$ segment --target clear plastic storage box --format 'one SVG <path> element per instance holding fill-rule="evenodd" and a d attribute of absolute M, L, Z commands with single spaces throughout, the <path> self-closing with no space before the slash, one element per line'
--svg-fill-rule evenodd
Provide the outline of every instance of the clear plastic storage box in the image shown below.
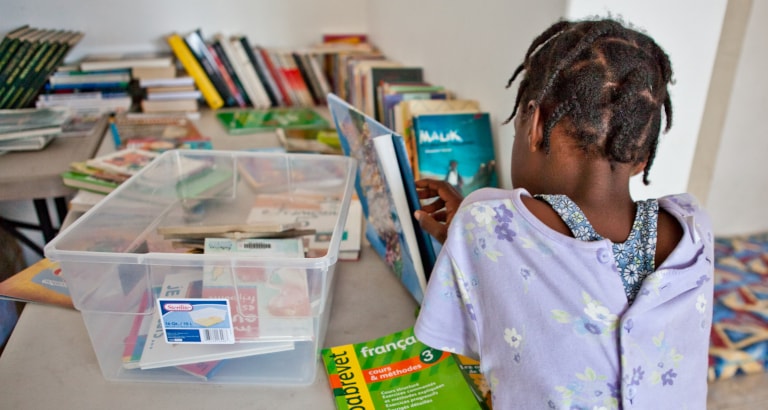
<path fill-rule="evenodd" d="M 104 378 L 117 381 L 177 382 L 303 385 L 313 383 L 331 308 L 336 263 L 357 169 L 355 160 L 344 156 L 193 150 L 174 150 L 163 153 L 45 245 L 45 256 L 59 262 L 75 306 L 81 312 Z M 195 343 L 186 337 L 188 331 L 197 332 L 206 343 Z M 169 329 L 176 325 L 186 328 L 176 340 Z M 221 314 L 221 300 L 228 300 L 230 317 Z M 161 297 L 183 302 L 163 306 L 157 302 Z M 279 243 L 300 246 L 299 254 L 289 249 Z M 238 245 L 229 251 L 215 241 Z M 166 335 L 179 343 L 166 343 Z M 210 246 L 202 253 L 206 237 Z M 195 312 L 184 312 L 193 304 Z"/>

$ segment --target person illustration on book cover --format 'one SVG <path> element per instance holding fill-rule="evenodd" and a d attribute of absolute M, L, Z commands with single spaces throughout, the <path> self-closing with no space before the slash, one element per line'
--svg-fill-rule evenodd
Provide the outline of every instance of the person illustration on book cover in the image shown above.
<path fill-rule="evenodd" d="M 413 214 L 423 228 L 443 244 L 428 283 L 415 328 L 416 337 L 426 345 L 480 360 L 483 372 L 490 384 L 495 409 L 584 408 L 627 409 L 706 408 L 708 355 L 712 322 L 714 241 L 710 218 L 689 193 L 635 201 L 630 192 L 630 178 L 641 174 L 645 185 L 656 154 L 662 129 L 666 132 L 672 125 L 672 105 L 668 89 L 674 75 L 669 57 L 651 37 L 613 19 L 556 22 L 535 38 L 508 82 L 508 87 L 521 76 L 512 113 L 506 122 L 515 126 L 511 165 L 512 189 L 482 188 L 464 197 L 445 180 L 417 180 L 420 200 L 434 199 Z"/>
<path fill-rule="evenodd" d="M 449 162 L 449 167 L 444 180 L 456 188 L 460 192 L 462 192 L 462 188 L 464 184 L 463 178 L 462 177 L 458 170 L 458 161 L 452 158 Z"/>

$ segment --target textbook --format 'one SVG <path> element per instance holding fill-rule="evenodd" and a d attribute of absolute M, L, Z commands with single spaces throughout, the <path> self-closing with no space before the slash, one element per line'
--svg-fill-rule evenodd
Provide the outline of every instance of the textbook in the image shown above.
<path fill-rule="evenodd" d="M 466 410 L 491 408 L 487 384 L 477 370 L 480 364 L 464 357 L 431 348 L 417 340 L 413 333 L 413 329 L 409 328 L 374 340 L 322 349 L 321 356 L 326 370 L 336 406 L 338 410 L 365 409 L 390 410 L 401 409 L 459 409 Z"/>
<path fill-rule="evenodd" d="M 334 94 L 329 94 L 327 99 L 345 154 L 358 160 L 358 174 L 355 186 L 365 217 L 365 235 L 372 247 L 387 264 L 417 302 L 421 303 L 429 274 L 434 264 L 434 250 L 425 249 L 423 254 L 411 253 L 404 229 L 412 229 L 402 223 L 396 210 L 395 200 L 384 176 L 384 165 L 375 148 L 373 139 L 378 136 L 394 134 L 394 132 L 347 103 Z M 427 236 L 416 222 L 412 226 L 413 232 L 407 234 L 418 238 Z M 401 182 L 411 190 L 415 190 L 413 178 Z M 401 168 L 401 175 L 409 170 L 404 161 L 395 161 Z M 418 201 L 414 201 L 411 213 L 418 208 Z"/>

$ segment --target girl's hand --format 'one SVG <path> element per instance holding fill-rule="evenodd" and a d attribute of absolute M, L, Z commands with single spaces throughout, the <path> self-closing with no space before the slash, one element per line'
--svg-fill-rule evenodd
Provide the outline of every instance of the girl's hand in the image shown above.
<path fill-rule="evenodd" d="M 451 185 L 448 182 L 430 179 L 422 179 L 415 182 L 420 200 L 431 199 L 426 205 L 422 205 L 420 210 L 416 211 L 414 215 L 422 228 L 442 244 L 446 240 L 448 228 L 463 198 L 461 194 Z"/>

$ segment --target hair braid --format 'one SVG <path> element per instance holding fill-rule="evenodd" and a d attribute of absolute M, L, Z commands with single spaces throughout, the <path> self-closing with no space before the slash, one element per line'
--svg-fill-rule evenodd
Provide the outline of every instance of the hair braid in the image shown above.
<path fill-rule="evenodd" d="M 638 163 L 646 161 L 643 180 L 647 184 L 649 171 L 655 157 L 661 126 L 662 110 L 666 121 L 665 132 L 670 129 L 672 122 L 672 106 L 667 87 L 672 81 L 673 71 L 667 54 L 647 35 L 625 27 L 619 21 L 607 20 L 572 22 L 562 21 L 555 23 L 535 38 L 526 53 L 523 63 L 517 67 L 507 84 L 507 88 L 524 72 L 516 97 L 514 109 L 504 123 L 509 123 L 528 101 L 533 101 L 541 110 L 544 127 L 543 146 L 548 152 L 551 132 L 558 124 L 568 122 L 567 132 L 577 139 L 583 149 L 599 153 L 610 161 L 620 163 Z"/>

